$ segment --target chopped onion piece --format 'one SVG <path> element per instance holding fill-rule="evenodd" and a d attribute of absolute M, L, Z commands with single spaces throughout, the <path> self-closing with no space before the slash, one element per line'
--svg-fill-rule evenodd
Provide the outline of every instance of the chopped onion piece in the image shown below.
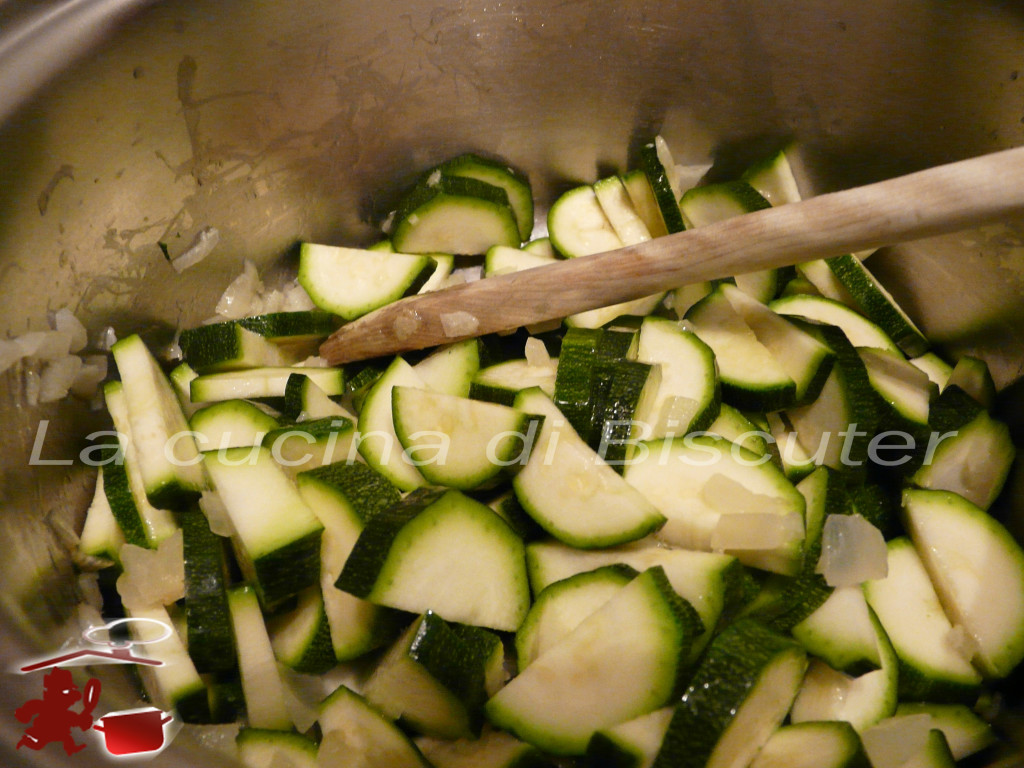
<path fill-rule="evenodd" d="M 754 493 L 740 483 L 721 473 L 716 473 L 705 483 L 700 493 L 701 499 L 711 508 L 724 514 L 739 513 L 765 513 L 777 515 L 785 513 L 788 509 L 784 501 L 776 497 Z"/>
<path fill-rule="evenodd" d="M 235 536 L 235 530 L 225 507 L 218 494 L 212 491 L 204 491 L 199 501 L 200 508 L 206 517 L 211 531 L 217 535 L 227 537 Z"/>
<path fill-rule="evenodd" d="M 54 402 L 67 396 L 83 364 L 81 358 L 73 355 L 68 355 L 45 365 L 40 375 L 38 399 L 43 403 Z"/>
<path fill-rule="evenodd" d="M 803 517 L 797 512 L 782 514 L 757 512 L 737 514 L 722 514 L 712 532 L 710 543 L 712 549 L 717 551 L 736 550 L 770 550 L 779 548 L 803 536 Z"/>
<path fill-rule="evenodd" d="M 71 353 L 76 353 L 85 348 L 88 342 L 88 336 L 86 328 L 68 308 L 62 308 L 55 313 L 53 319 L 53 326 L 56 331 L 69 334 L 71 339 L 69 349 Z"/>
<path fill-rule="evenodd" d="M 281 677 L 285 705 L 291 719 L 298 731 L 303 732 L 307 731 L 317 719 L 319 714 L 319 704 L 324 695 L 318 678 L 300 674 L 280 663 L 278 667 Z"/>
<path fill-rule="evenodd" d="M 210 254 L 219 242 L 220 238 L 219 230 L 212 226 L 208 226 L 199 231 L 188 248 L 171 262 L 172 267 L 179 273 L 200 262 Z"/>
<path fill-rule="evenodd" d="M 24 357 L 46 361 L 55 360 L 69 354 L 73 336 L 68 332 L 51 330 L 53 331 L 38 331 L 25 333 L 13 340 L 20 346 Z"/>
<path fill-rule="evenodd" d="M 296 280 L 285 286 L 282 292 L 283 296 L 283 302 L 282 311 L 307 311 L 315 309 L 315 305 L 309 295 L 301 284 Z"/>
<path fill-rule="evenodd" d="M 331 367 L 330 362 L 325 358 L 318 356 L 310 356 L 296 365 L 299 367 L 315 367 L 322 368 Z"/>
<path fill-rule="evenodd" d="M 252 261 L 245 259 L 242 273 L 231 282 L 220 297 L 215 310 L 217 314 L 226 319 L 238 319 L 253 314 L 252 309 L 254 303 L 258 300 L 264 286 Z"/>
<path fill-rule="evenodd" d="M 6 340 L 0 340 L 0 374 L 9 369 L 23 357 L 23 351 L 21 346 L 14 341 Z"/>
<path fill-rule="evenodd" d="M 698 164 L 675 165 L 675 171 L 681 193 L 685 192 L 699 183 L 712 167 L 712 163 L 702 163 Z"/>
<path fill-rule="evenodd" d="M 421 316 L 414 310 L 404 310 L 396 316 L 393 322 L 393 327 L 396 339 L 402 341 L 412 336 L 419 328 L 422 322 Z"/>
<path fill-rule="evenodd" d="M 39 400 L 41 383 L 39 371 L 34 367 L 26 367 L 23 372 L 23 391 L 26 404 L 32 408 L 39 404 Z"/>
<path fill-rule="evenodd" d="M 822 534 L 822 551 L 815 572 L 823 575 L 828 585 L 833 587 L 852 586 L 866 581 L 885 578 L 888 572 L 886 543 L 881 532 L 861 515 L 832 514 L 826 518 Z"/>
<path fill-rule="evenodd" d="M 109 351 L 117 341 L 117 336 L 112 326 L 106 326 L 100 333 L 94 346 L 99 350 L 104 351 Z"/>
<path fill-rule="evenodd" d="M 561 318 L 554 318 L 554 319 L 533 324 L 526 327 L 527 332 L 531 334 L 537 334 L 544 333 L 558 329 L 562 323 Z M 515 328 L 510 331 L 504 332 L 498 331 L 499 335 L 509 335 L 515 332 Z"/>
<path fill-rule="evenodd" d="M 121 548 L 120 555 L 124 573 L 117 579 L 117 589 L 126 605 L 141 607 L 156 605 L 168 605 L 182 598 L 185 592 L 184 576 L 183 535 L 180 529 L 159 544 L 156 550 L 125 543 Z"/>
<path fill-rule="evenodd" d="M 528 363 L 531 367 L 542 368 L 549 368 L 552 364 L 552 360 L 543 342 L 539 339 L 530 336 L 525 343 L 525 357 Z"/>
<path fill-rule="evenodd" d="M 459 337 L 473 334 L 479 326 L 479 321 L 475 316 L 470 313 L 461 310 L 450 313 L 444 313 L 440 314 L 440 319 L 445 337 Z"/>
<path fill-rule="evenodd" d="M 438 289 L 444 289 L 465 284 L 467 281 L 463 271 L 457 271 L 448 275 L 440 285 Z"/>
<path fill-rule="evenodd" d="M 929 733 L 933 726 L 931 714 L 921 713 L 883 719 L 876 724 L 864 730 L 862 734 L 862 741 L 873 768 L 898 768 L 925 749 Z"/>

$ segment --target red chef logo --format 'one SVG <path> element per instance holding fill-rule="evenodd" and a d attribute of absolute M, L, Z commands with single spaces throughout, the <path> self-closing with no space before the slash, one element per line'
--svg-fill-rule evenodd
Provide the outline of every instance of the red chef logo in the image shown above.
<path fill-rule="evenodd" d="M 165 746 L 165 726 L 174 720 L 172 715 L 153 707 L 112 712 L 94 719 L 93 713 L 98 703 L 101 687 L 99 679 L 90 677 L 81 691 L 69 671 L 60 665 L 125 663 L 161 666 L 163 662 L 131 654 L 131 646 L 140 642 L 106 640 L 104 644 L 94 639 L 96 633 L 102 630 L 109 632 L 119 624 L 128 623 L 132 619 L 122 619 L 100 627 L 94 627 L 83 634 L 84 641 L 94 645 L 105 644 L 107 649 L 85 648 L 74 649 L 54 658 L 39 660 L 20 668 L 22 674 L 48 669 L 42 680 L 43 686 L 41 698 L 29 700 L 14 712 L 18 722 L 28 725 L 15 748 L 41 750 L 51 743 L 60 744 L 69 757 L 86 748 L 87 744 L 76 742 L 74 730 L 85 732 L 93 730 L 103 735 L 103 744 L 109 754 L 118 757 L 151 755 Z M 164 627 L 167 632 L 156 639 L 144 642 L 157 643 L 169 636 L 170 628 Z"/>

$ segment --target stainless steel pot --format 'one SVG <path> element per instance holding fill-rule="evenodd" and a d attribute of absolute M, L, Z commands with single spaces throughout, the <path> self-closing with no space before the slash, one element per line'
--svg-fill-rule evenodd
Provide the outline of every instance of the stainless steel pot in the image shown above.
<path fill-rule="evenodd" d="M 46 328 L 48 310 L 69 306 L 96 332 L 105 326 L 140 329 L 157 345 L 170 339 L 174 328 L 209 316 L 217 296 L 249 257 L 266 270 L 288 267 L 297 239 L 367 242 L 400 188 L 426 165 L 463 150 L 502 154 L 528 172 L 543 203 L 568 184 L 626 164 L 636 143 L 661 131 L 682 161 L 714 159 L 727 171 L 788 137 L 801 143 L 810 187 L 826 191 L 1024 143 L 1024 5 L 996 0 L 795 0 L 718 2 L 633 0 L 441 0 L 319 1 L 225 0 L 71 0 L 47 3 L 9 0 L 0 9 L 0 333 Z M 76 459 L 86 434 L 104 425 L 101 417 L 76 400 L 39 408 L 25 407 L 17 374 L 7 374 L 0 390 L 2 465 L 0 500 L 2 644 L 9 665 L 58 646 L 75 632 L 66 623 L 79 594 L 60 529 L 81 524 L 92 476 Z M 874 257 L 872 265 L 928 333 L 951 354 L 975 353 L 987 359 L 1004 394 L 1002 406 L 1020 434 L 1024 339 L 1024 221 L 900 247 Z M 214 256 L 180 276 L 169 267 L 157 242 L 182 250 L 204 226 L 216 226 L 223 236 Z M 64 764 L 61 752 L 10 753 L 20 728 L 3 716 L 3 764 Z M 184 733 L 151 765 L 203 764 L 203 749 Z M 36 681 L 6 674 L 0 688 L 4 713 L 38 694 Z M 1020 536 L 1023 480 L 1019 471 L 1000 508 Z M 106 695 L 130 707 L 135 698 L 119 675 L 104 675 Z M 37 458 L 73 463 L 29 466 L 35 445 Z M 50 426 L 37 445 L 41 420 Z"/>

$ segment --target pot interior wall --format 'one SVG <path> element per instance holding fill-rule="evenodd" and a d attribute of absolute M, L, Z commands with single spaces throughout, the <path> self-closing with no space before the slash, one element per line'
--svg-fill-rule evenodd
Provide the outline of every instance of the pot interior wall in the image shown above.
<path fill-rule="evenodd" d="M 48 311 L 70 306 L 91 328 L 139 329 L 158 347 L 171 339 L 174 329 L 210 316 L 217 297 L 248 257 L 268 275 L 289 268 L 301 238 L 350 244 L 370 242 L 399 191 L 430 163 L 468 149 L 501 156 L 530 173 L 542 210 L 562 188 L 627 166 L 638 144 L 661 131 L 682 162 L 713 160 L 723 174 L 789 139 L 799 142 L 807 190 L 829 191 L 1024 143 L 1024 9 L 1014 3 L 881 0 L 707 2 L 480 0 L 345 2 L 212 0 L 158 3 L 139 13 L 10 116 L 0 131 L 0 331 L 11 335 L 46 327 Z M 0 397 L 3 418 L 0 534 L 6 557 L 1 592 L 5 639 L 16 654 L 54 647 L 75 632 L 66 626 L 79 594 L 61 530 L 80 525 L 94 479 L 76 458 L 89 433 L 106 425 L 101 416 L 79 401 L 28 409 L 16 374 L 7 374 Z M 1024 220 L 892 249 L 870 262 L 914 317 L 950 354 L 976 353 L 989 360 L 1012 418 L 1024 368 Z M 215 255 L 180 276 L 170 268 L 159 244 L 178 254 L 208 225 L 222 233 Z M 35 447 L 37 457 L 73 463 L 29 466 Z M 1020 479 L 1005 496 L 1022 498 Z M 50 427 L 37 445 L 41 419 Z"/>

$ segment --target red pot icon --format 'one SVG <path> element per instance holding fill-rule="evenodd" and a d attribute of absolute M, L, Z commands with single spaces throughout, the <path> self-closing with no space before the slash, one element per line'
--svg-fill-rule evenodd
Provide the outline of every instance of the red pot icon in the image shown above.
<path fill-rule="evenodd" d="M 164 743 L 164 725 L 173 719 L 171 715 L 166 714 L 157 708 L 143 711 L 117 712 L 103 716 L 92 728 L 104 734 L 106 749 L 113 755 L 128 755 L 154 751 L 160 749 Z"/>

